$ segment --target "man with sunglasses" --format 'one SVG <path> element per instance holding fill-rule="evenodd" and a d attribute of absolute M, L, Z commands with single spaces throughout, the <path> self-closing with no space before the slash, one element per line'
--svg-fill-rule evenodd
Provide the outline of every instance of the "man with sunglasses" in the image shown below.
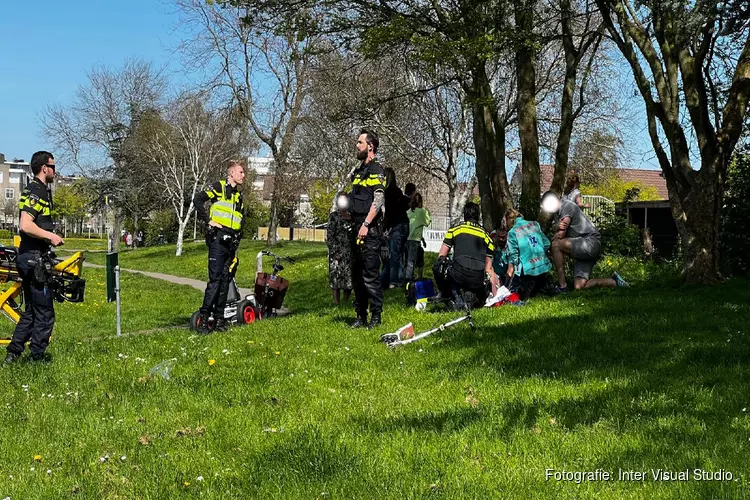
<path fill-rule="evenodd" d="M 40 280 L 41 273 L 35 273 L 35 268 L 41 264 L 41 256 L 49 249 L 50 245 L 57 247 L 64 243 L 63 239 L 53 232 L 53 224 L 51 216 L 52 202 L 50 187 L 55 175 L 55 160 L 51 153 L 44 151 L 38 151 L 31 158 L 31 170 L 35 177 L 26 187 L 21 195 L 19 204 L 20 214 L 20 244 L 17 257 L 18 272 L 22 280 L 25 309 L 17 325 L 10 343 L 7 348 L 6 364 L 12 363 L 18 360 L 23 352 L 26 342 L 30 340 L 31 360 L 36 361 L 49 361 L 49 355 L 45 353 L 53 329 L 55 317 L 52 291 L 44 280 Z"/>

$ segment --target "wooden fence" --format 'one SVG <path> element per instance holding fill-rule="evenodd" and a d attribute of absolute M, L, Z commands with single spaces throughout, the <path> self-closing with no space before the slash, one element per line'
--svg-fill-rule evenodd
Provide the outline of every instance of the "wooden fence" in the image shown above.
<path fill-rule="evenodd" d="M 326 229 L 304 228 L 295 227 L 292 232 L 289 228 L 278 227 L 277 230 L 277 235 L 278 239 L 288 241 L 292 240 L 297 241 L 301 241 L 326 242 Z M 258 227 L 258 238 L 261 240 L 266 240 L 268 233 L 268 227 Z M 293 233 L 292 238 L 290 238 L 290 232 Z"/>

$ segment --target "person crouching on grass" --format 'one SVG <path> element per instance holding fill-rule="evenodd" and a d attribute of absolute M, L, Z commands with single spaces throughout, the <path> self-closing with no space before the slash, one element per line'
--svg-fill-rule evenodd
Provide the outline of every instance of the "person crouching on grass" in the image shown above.
<path fill-rule="evenodd" d="M 576 203 L 560 198 L 555 192 L 549 191 L 543 195 L 541 205 L 544 212 L 554 215 L 553 226 L 555 233 L 550 247 L 550 251 L 558 279 L 558 285 L 555 289 L 555 294 L 568 293 L 568 289 L 565 274 L 565 256 L 571 256 L 574 260 L 574 286 L 576 290 L 599 287 L 628 287 L 628 283 L 616 272 L 609 278 L 603 278 L 591 279 L 592 269 L 602 254 L 601 236 L 594 225 Z"/>
<path fill-rule="evenodd" d="M 469 306 L 480 306 L 484 304 L 487 297 L 487 277 L 491 286 L 492 295 L 495 296 L 498 286 L 498 278 L 493 269 L 492 261 L 495 248 L 490 237 L 479 223 L 480 213 L 479 205 L 472 202 L 466 202 L 463 212 L 464 218 L 463 223 L 448 230 L 440 250 L 438 258 L 433 267 L 433 274 L 442 299 L 454 301 L 454 305 L 460 305 L 463 300 L 460 292 L 469 292 L 474 295 L 475 303 Z M 453 250 L 453 260 L 448 257 Z"/>
<path fill-rule="evenodd" d="M 510 207 L 506 212 L 503 221 L 503 227 L 508 229 L 506 252 L 508 261 L 504 282 L 509 289 L 519 293 L 521 300 L 525 300 L 536 295 L 545 288 L 548 282 L 548 273 L 551 269 L 552 265 L 546 254 L 550 246 L 550 241 L 542 231 L 538 222 L 525 220 L 520 212 Z"/>

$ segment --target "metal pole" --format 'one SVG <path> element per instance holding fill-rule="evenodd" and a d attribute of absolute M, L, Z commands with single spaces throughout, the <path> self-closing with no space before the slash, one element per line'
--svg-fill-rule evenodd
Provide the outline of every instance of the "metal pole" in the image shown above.
<path fill-rule="evenodd" d="M 121 306 L 120 283 L 120 267 L 118 264 L 115 268 L 115 281 L 116 303 L 116 312 L 117 332 L 117 336 L 121 336 Z"/>

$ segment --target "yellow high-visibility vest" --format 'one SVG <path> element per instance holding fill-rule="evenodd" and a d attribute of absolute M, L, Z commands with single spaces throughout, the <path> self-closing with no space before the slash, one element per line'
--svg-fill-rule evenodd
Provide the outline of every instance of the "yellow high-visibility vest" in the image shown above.
<path fill-rule="evenodd" d="M 213 190 L 206 191 L 212 203 L 210 213 L 210 219 L 215 222 L 225 227 L 236 231 L 240 230 L 243 216 L 241 210 L 241 193 L 237 191 L 227 198 L 226 193 L 226 181 L 220 181 L 221 191 Z"/>

